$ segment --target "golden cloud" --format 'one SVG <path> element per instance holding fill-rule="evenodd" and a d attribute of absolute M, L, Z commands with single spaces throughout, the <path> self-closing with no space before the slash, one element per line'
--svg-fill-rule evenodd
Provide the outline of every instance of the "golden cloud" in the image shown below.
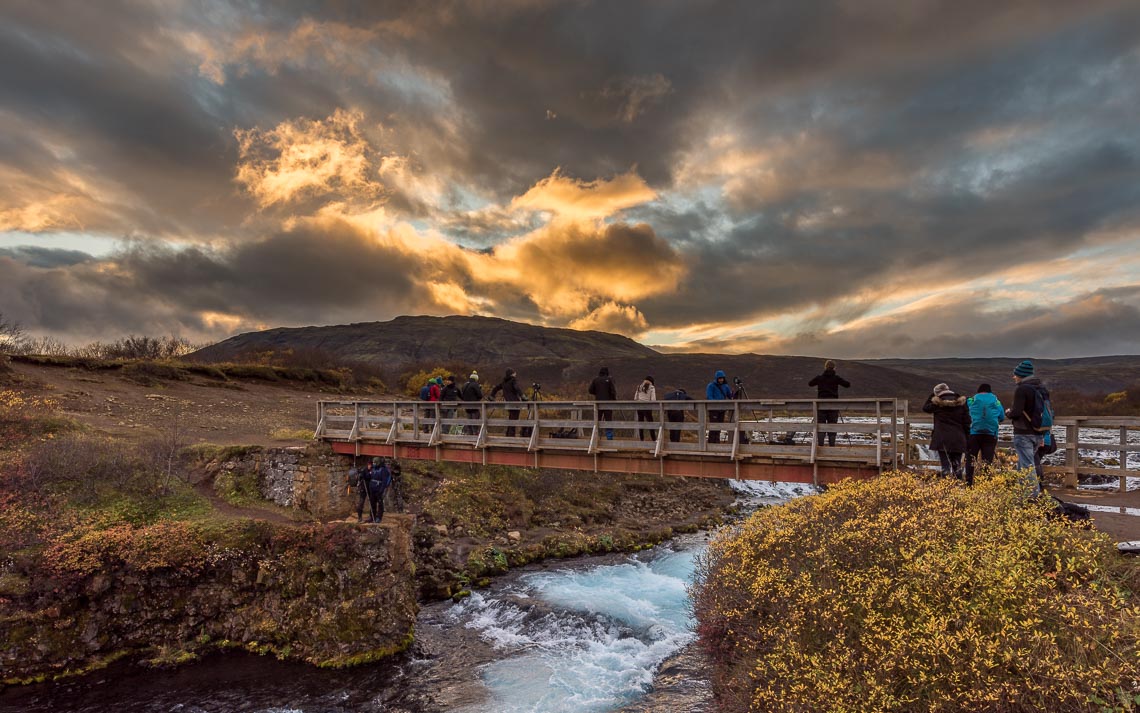
<path fill-rule="evenodd" d="M 235 178 L 252 194 L 262 208 L 310 197 L 342 194 L 375 202 L 384 195 L 384 187 L 374 179 L 370 145 L 359 129 L 364 117 L 360 112 L 337 109 L 335 113 L 324 120 L 301 119 L 284 122 L 267 132 L 257 128 L 234 131 L 239 145 L 239 162 Z"/>
<path fill-rule="evenodd" d="M 563 175 L 556 169 L 550 176 L 540 181 L 522 195 L 512 200 L 510 207 L 515 209 L 551 212 L 558 217 L 576 220 L 599 220 L 625 209 L 654 200 L 658 196 L 633 169 L 610 180 L 580 181 Z"/>

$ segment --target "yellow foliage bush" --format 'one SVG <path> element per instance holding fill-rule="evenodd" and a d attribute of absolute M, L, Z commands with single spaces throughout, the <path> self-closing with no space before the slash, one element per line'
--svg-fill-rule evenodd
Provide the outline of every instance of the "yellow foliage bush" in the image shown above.
<path fill-rule="evenodd" d="M 712 659 L 719 711 L 947 711 L 1133 710 L 1140 693 L 1140 600 L 1135 592 L 1140 579 L 1136 561 L 1122 558 L 1105 534 L 1048 516 L 1048 504 L 1023 502 L 1014 472 L 981 475 L 975 487 L 899 473 L 864 482 L 848 481 L 822 494 L 758 512 L 738 529 L 714 541 L 701 563 L 693 593 L 700 640 Z"/>
<path fill-rule="evenodd" d="M 429 370 L 419 371 L 413 374 L 405 380 L 405 392 L 418 398 L 421 387 L 431 379 L 438 377 L 442 379 L 449 375 L 454 373 L 443 367 L 436 367 Z M 466 378 L 456 375 L 458 383 L 461 384 Z"/>

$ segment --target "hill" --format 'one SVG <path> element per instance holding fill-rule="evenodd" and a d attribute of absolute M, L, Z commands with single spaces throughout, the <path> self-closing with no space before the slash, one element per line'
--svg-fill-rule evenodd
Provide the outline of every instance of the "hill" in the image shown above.
<path fill-rule="evenodd" d="M 547 391 L 564 398 L 585 398 L 587 385 L 602 365 L 611 368 L 622 398 L 629 398 L 644 375 L 654 375 L 660 394 L 680 386 L 699 398 L 716 370 L 724 369 L 731 379 L 740 376 L 752 398 L 803 398 L 815 394 L 806 382 L 821 371 L 822 359 L 816 357 L 739 354 L 662 353 L 622 336 L 600 332 L 541 327 L 488 317 L 417 317 L 399 317 L 390 321 L 336 326 L 274 329 L 241 334 L 196 352 L 192 357 L 205 361 L 240 361 L 259 354 L 310 353 L 348 363 L 367 363 L 383 371 L 388 384 L 396 384 L 416 370 L 441 366 L 454 369 L 461 378 L 472 368 L 479 369 L 485 383 L 496 383 L 507 366 L 516 369 L 523 384 L 541 383 Z M 850 397 L 888 396 L 911 399 L 912 405 L 921 404 L 935 383 L 945 382 L 964 393 L 972 393 L 979 383 L 988 382 L 1003 400 L 1012 397 L 1011 369 L 1022 357 L 1003 358 L 838 360 L 839 372 L 852 382 Z M 1140 356 L 1037 360 L 1038 370 L 1055 392 L 1088 397 L 1126 389 L 1140 383 Z"/>

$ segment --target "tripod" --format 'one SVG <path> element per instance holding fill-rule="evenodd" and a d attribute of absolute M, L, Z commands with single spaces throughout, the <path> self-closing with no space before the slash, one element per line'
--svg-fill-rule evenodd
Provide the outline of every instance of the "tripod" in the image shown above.
<path fill-rule="evenodd" d="M 737 378 L 734 381 L 735 390 L 732 396 L 733 400 L 750 400 L 746 387 L 741 379 Z M 746 433 L 742 428 L 740 432 L 743 443 L 751 443 L 751 435 Z M 752 420 L 756 420 L 755 409 L 752 409 Z M 740 413 L 742 420 L 744 414 Z"/>

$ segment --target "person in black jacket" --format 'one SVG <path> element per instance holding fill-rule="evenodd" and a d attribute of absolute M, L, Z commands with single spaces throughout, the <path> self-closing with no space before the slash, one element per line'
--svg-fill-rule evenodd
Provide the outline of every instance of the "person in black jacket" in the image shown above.
<path fill-rule="evenodd" d="M 693 400 L 683 388 L 679 388 L 664 396 L 664 400 L 675 401 Z M 685 410 L 671 409 L 666 411 L 666 417 L 669 422 L 679 423 L 685 421 Z M 681 439 L 681 429 L 671 429 L 669 433 L 670 442 L 679 442 Z"/>
<path fill-rule="evenodd" d="M 962 477 L 963 455 L 967 449 L 968 437 L 971 421 L 966 397 L 958 395 L 943 382 L 934 387 L 933 391 L 924 404 L 922 411 L 933 414 L 933 428 L 930 447 L 938 452 L 943 476 L 950 477 Z"/>
<path fill-rule="evenodd" d="M 516 373 L 515 369 L 507 369 L 503 381 L 495 386 L 492 390 L 490 396 L 492 400 L 496 398 L 497 394 L 502 391 L 504 401 L 511 402 L 520 402 L 524 400 L 524 396 L 522 391 L 517 382 Z M 518 407 L 512 407 L 508 406 L 508 419 L 513 421 L 519 419 L 519 411 Z M 515 437 L 516 430 L 514 426 L 509 426 L 506 430 L 506 437 Z"/>
<path fill-rule="evenodd" d="M 467 402 L 480 402 L 484 399 L 482 387 L 479 382 L 479 376 L 477 372 L 473 370 L 468 380 L 460 390 L 460 400 Z M 466 408 L 466 415 L 469 420 L 476 420 L 480 418 L 480 408 Z M 464 433 L 467 435 L 478 435 L 479 427 L 473 424 L 464 425 Z"/>
<path fill-rule="evenodd" d="M 839 387 L 848 388 L 852 385 L 840 376 L 836 372 L 835 362 L 829 359 L 824 362 L 824 372 L 811 379 L 807 385 L 817 387 L 817 399 L 839 399 Z M 818 410 L 818 423 L 837 424 L 839 413 L 836 409 Z M 834 446 L 836 441 L 836 432 L 818 432 L 818 445 L 822 447 L 826 435 L 829 446 Z"/>
<path fill-rule="evenodd" d="M 1018 458 L 1018 470 L 1033 470 L 1035 478 L 1026 484 L 1032 496 L 1040 494 L 1044 475 L 1040 450 L 1044 436 L 1034 429 L 1029 417 L 1037 407 L 1037 400 L 1048 398 L 1049 393 L 1040 379 L 1036 377 L 1033 363 L 1029 360 L 1024 360 L 1013 369 L 1013 378 L 1017 385 L 1014 396 L 1013 404 L 1006 412 L 1013 425 L 1013 446 Z"/>
<path fill-rule="evenodd" d="M 617 397 L 616 386 L 609 374 L 609 367 L 603 367 L 599 370 L 599 374 L 590 384 L 588 393 L 594 396 L 595 401 L 615 401 Z M 612 421 L 612 411 L 608 409 L 599 409 L 599 421 Z M 612 428 L 607 428 L 605 432 L 607 440 L 613 440 L 614 432 Z"/>
<path fill-rule="evenodd" d="M 449 375 L 444 378 L 444 382 L 440 394 L 440 402 L 448 405 L 452 405 L 461 400 L 460 390 L 456 383 L 456 377 L 453 375 Z M 457 413 L 457 408 L 442 408 L 442 419 L 454 419 Z M 442 431 L 453 433 L 458 432 L 458 426 L 454 424 L 450 426 L 444 426 Z"/>

